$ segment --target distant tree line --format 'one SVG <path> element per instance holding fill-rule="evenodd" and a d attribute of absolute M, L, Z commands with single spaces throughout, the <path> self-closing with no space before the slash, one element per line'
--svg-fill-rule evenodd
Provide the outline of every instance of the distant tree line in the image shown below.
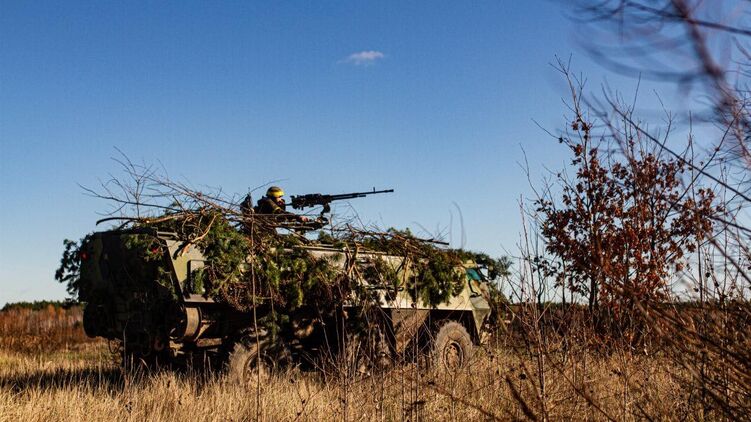
<path fill-rule="evenodd" d="M 43 300 L 30 302 L 26 301 L 14 302 L 6 303 L 0 311 L 1 312 L 9 311 L 19 309 L 41 310 L 46 309 L 51 306 L 55 308 L 60 308 L 67 309 L 78 304 L 76 301 L 69 299 L 63 300 Z"/>

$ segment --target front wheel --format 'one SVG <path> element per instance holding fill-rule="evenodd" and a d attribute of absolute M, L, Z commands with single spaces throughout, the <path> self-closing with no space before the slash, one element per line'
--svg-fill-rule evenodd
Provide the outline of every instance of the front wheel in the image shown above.
<path fill-rule="evenodd" d="M 440 372 L 455 372 L 467 365 L 473 353 L 473 345 L 471 337 L 464 326 L 456 321 L 448 320 L 441 325 L 436 334 L 433 350 L 433 363 L 436 369 Z"/>

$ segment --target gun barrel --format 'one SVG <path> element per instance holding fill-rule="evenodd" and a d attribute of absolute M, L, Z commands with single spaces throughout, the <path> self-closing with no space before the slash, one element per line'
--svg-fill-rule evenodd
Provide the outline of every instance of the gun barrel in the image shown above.
<path fill-rule="evenodd" d="M 348 199 L 361 198 L 372 194 L 391 193 L 395 191 L 393 189 L 379 190 L 374 189 L 371 191 L 359 192 L 340 194 L 322 194 L 318 193 L 295 196 L 291 196 L 291 204 L 293 208 L 300 209 L 319 205 L 323 205 L 326 211 L 328 210 L 327 206 L 332 201 Z"/>
<path fill-rule="evenodd" d="M 365 197 L 372 194 L 391 193 L 395 191 L 393 189 L 383 190 L 378 191 L 374 189 L 372 191 L 360 192 L 348 193 L 344 194 L 322 195 L 328 197 L 329 197 L 333 200 L 342 199 L 347 199 Z"/>

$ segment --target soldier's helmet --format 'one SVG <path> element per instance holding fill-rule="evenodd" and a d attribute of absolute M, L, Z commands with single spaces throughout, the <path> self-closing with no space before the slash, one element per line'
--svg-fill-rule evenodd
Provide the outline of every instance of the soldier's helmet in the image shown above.
<path fill-rule="evenodd" d="M 272 186 L 267 190 L 266 195 L 267 197 L 277 199 L 283 196 L 284 196 L 284 192 L 282 188 L 277 186 Z"/>

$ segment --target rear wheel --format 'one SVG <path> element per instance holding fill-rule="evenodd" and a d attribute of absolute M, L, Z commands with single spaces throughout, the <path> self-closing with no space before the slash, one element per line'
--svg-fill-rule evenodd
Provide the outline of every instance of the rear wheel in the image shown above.
<path fill-rule="evenodd" d="M 246 345 L 239 342 L 235 345 L 229 357 L 227 372 L 227 377 L 232 381 L 238 383 L 246 383 L 260 379 L 262 383 L 267 381 L 270 375 L 270 370 L 266 361 L 258 352 L 259 348 L 257 345 Z"/>
<path fill-rule="evenodd" d="M 466 366 L 472 356 L 473 350 L 473 345 L 471 337 L 464 326 L 456 321 L 449 320 L 441 324 L 437 332 L 434 343 L 432 360 L 435 367 L 439 372 L 455 372 Z"/>
<path fill-rule="evenodd" d="M 142 330 L 126 333 L 125 341 L 118 342 L 118 347 L 121 360 L 121 364 L 124 370 L 129 373 L 148 372 L 152 372 L 164 369 L 172 369 L 174 362 L 168 350 L 165 349 L 164 345 L 159 336 L 152 336 L 148 331 Z"/>
<path fill-rule="evenodd" d="M 366 332 L 354 334 L 350 336 L 347 343 L 345 356 L 349 372 L 357 376 L 368 376 L 376 372 L 387 369 L 391 364 L 391 356 L 390 351 L 386 337 L 381 327 L 369 328 Z"/>
<path fill-rule="evenodd" d="M 125 372 L 131 374 L 143 374 L 173 369 L 174 363 L 168 353 L 153 351 L 147 354 L 136 352 L 132 352 L 125 350 L 120 353 L 121 357 L 121 365 Z"/>
<path fill-rule="evenodd" d="M 228 357 L 227 364 L 227 376 L 232 382 L 243 383 L 259 382 L 263 383 L 267 382 L 274 372 L 284 365 L 289 363 L 289 353 L 286 349 L 280 350 L 271 350 L 269 343 L 266 339 L 257 339 L 253 336 L 249 336 L 235 343 Z"/>

